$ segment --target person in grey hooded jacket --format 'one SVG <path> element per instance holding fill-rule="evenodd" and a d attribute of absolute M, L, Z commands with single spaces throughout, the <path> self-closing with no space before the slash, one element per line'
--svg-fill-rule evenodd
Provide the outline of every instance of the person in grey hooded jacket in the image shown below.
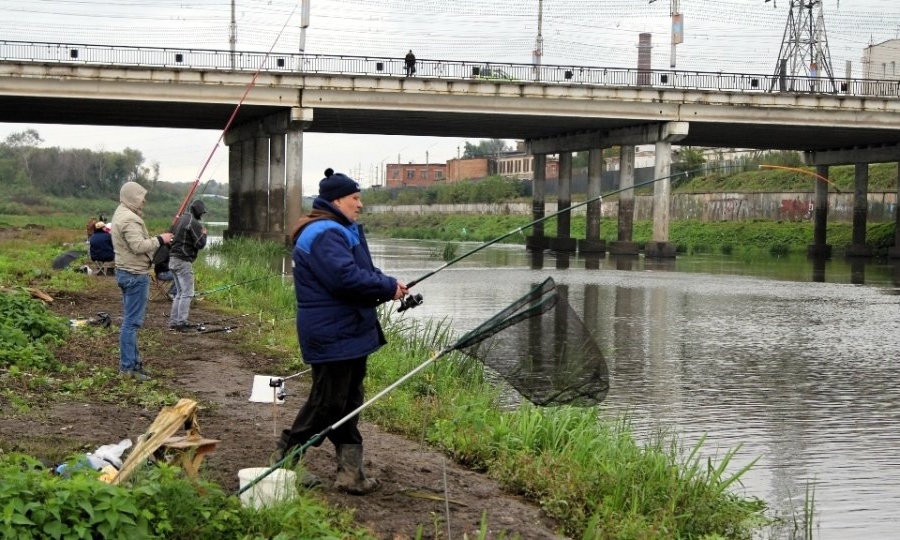
<path fill-rule="evenodd" d="M 147 191 L 144 187 L 135 182 L 126 182 L 120 190 L 120 204 L 113 215 L 112 240 L 115 253 L 116 281 L 123 294 L 123 319 L 120 330 L 120 372 L 141 381 L 150 378 L 144 371 L 139 354 L 137 340 L 138 329 L 143 325 L 149 294 L 150 279 L 149 275 L 154 254 L 159 247 L 172 241 L 173 234 L 166 232 L 153 237 L 149 234 L 143 219 L 143 208 Z"/>
<path fill-rule="evenodd" d="M 204 202 L 198 199 L 192 202 L 188 211 L 180 216 L 173 230 L 174 236 L 171 246 L 169 267 L 174 277 L 176 292 L 170 315 L 169 325 L 170 329 L 181 331 L 188 331 L 196 328 L 196 325 L 188 321 L 195 285 L 193 263 L 197 258 L 199 250 L 203 249 L 207 242 L 207 230 L 200 221 L 206 210 Z"/>

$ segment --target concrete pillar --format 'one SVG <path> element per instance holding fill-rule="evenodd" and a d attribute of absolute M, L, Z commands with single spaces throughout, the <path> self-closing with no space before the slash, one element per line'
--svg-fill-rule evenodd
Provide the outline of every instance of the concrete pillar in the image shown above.
<path fill-rule="evenodd" d="M 255 157 L 253 162 L 252 177 L 252 191 L 251 195 L 252 205 L 250 212 L 251 222 L 251 229 L 257 238 L 266 231 L 268 220 L 268 190 L 270 155 L 269 142 L 269 134 L 263 131 L 260 125 L 260 131 L 255 138 L 254 145 Z"/>
<path fill-rule="evenodd" d="M 811 257 L 818 257 L 827 258 L 831 256 L 831 245 L 827 244 L 828 191 L 828 183 L 820 178 L 816 178 L 815 182 L 814 205 L 814 218 L 813 241 L 807 248 L 807 255 Z M 829 168 L 827 165 L 817 165 L 816 170 L 816 174 L 823 178 L 828 178 Z"/>
<path fill-rule="evenodd" d="M 676 246 L 669 241 L 670 204 L 671 188 L 671 142 L 658 140 L 655 144 L 655 161 L 654 178 L 658 180 L 654 182 L 653 209 L 653 226 L 652 241 L 647 243 L 644 254 L 648 257 L 663 258 L 674 258 L 676 254 Z"/>
<path fill-rule="evenodd" d="M 285 227 L 285 179 L 286 163 L 285 159 L 286 133 L 278 133 L 271 136 L 269 142 L 270 149 L 268 199 L 268 210 L 266 228 L 266 237 L 279 242 L 283 240 Z"/>
<path fill-rule="evenodd" d="M 302 214 L 302 167 L 303 145 L 303 130 L 309 127 L 313 120 L 313 109 L 296 107 L 291 109 L 288 129 L 286 135 L 285 170 L 285 195 L 284 199 L 285 211 L 285 245 L 291 245 L 290 235 L 294 225 L 300 218 Z"/>
<path fill-rule="evenodd" d="M 574 252 L 576 248 L 576 241 L 571 238 L 571 212 L 565 210 L 571 207 L 572 158 L 572 152 L 560 152 L 558 168 L 558 200 L 557 211 L 561 213 L 557 217 L 557 232 L 556 237 L 551 237 L 547 239 L 549 249 L 560 252 Z"/>
<path fill-rule="evenodd" d="M 635 201 L 635 195 L 633 190 L 635 173 L 635 145 L 621 145 L 620 151 L 619 189 L 618 198 L 618 225 L 617 240 L 611 243 L 610 253 L 617 255 L 638 255 L 639 251 L 638 244 L 633 241 L 633 225 Z"/>
<path fill-rule="evenodd" d="M 872 255 L 871 249 L 866 244 L 866 233 L 867 211 L 868 203 L 867 199 L 868 185 L 868 163 L 855 163 L 854 203 L 852 233 L 852 241 L 851 245 L 847 247 L 846 256 L 851 257 L 867 257 Z"/>
<path fill-rule="evenodd" d="M 601 192 L 603 163 L 602 148 L 589 150 L 588 165 L 587 196 L 588 202 L 586 206 L 586 234 L 584 240 L 579 240 L 577 248 L 580 254 L 605 254 L 607 244 L 601 238 L 601 211 L 602 207 Z"/>
<path fill-rule="evenodd" d="M 533 169 L 534 173 L 533 182 L 533 189 L 532 216 L 533 222 L 545 218 L 546 175 L 546 154 L 535 154 L 533 157 Z M 547 243 L 544 233 L 544 223 L 536 223 L 531 227 L 532 235 L 526 237 L 526 248 L 538 250 L 542 250 L 548 248 Z"/>
<path fill-rule="evenodd" d="M 229 199 L 228 204 L 229 212 L 228 227 L 223 233 L 223 238 L 229 238 L 238 235 L 237 231 L 241 230 L 239 222 L 241 198 L 242 198 L 241 187 L 241 174 L 243 157 L 243 145 L 239 143 L 228 146 L 229 172 Z"/>
<path fill-rule="evenodd" d="M 893 247 L 889 248 L 889 258 L 900 258 L 900 162 L 898 162 L 898 172 L 897 195 L 895 203 L 895 243 Z"/>
<path fill-rule="evenodd" d="M 253 197 L 254 174 L 255 144 L 255 137 L 242 140 L 239 144 L 241 155 L 241 166 L 237 183 L 238 198 L 237 203 L 237 212 L 229 216 L 229 223 L 234 222 L 233 230 L 236 235 L 245 235 L 252 231 L 254 226 L 253 219 L 254 204 Z"/>
<path fill-rule="evenodd" d="M 285 210 L 285 242 L 289 245 L 291 241 L 290 235 L 294 225 L 300 218 L 302 214 L 302 165 L 303 129 L 291 129 L 286 135 L 286 149 L 285 194 L 284 198 Z"/>

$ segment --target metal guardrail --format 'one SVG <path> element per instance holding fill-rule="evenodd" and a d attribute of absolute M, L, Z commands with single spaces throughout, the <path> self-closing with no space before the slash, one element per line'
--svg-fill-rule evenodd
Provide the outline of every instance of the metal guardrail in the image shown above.
<path fill-rule="evenodd" d="M 451 80 L 474 80 L 499 84 L 519 84 L 528 83 L 598 87 L 618 87 L 750 93 L 785 93 L 805 95 L 831 95 L 888 98 L 900 98 L 900 81 L 856 79 L 831 79 L 753 74 L 554 65 L 508 64 L 483 62 L 421 59 L 416 62 L 416 78 Z M 224 71 L 261 71 L 269 73 L 293 73 L 354 76 L 405 77 L 405 63 L 403 58 L 332 55 L 312 55 L 296 53 L 271 53 L 215 50 L 47 43 L 0 40 L 0 62 L 26 62 L 73 65 L 92 65 Z"/>

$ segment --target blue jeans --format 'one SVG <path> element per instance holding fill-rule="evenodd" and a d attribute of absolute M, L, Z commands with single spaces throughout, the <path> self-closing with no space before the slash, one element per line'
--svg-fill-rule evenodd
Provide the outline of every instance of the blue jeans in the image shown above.
<path fill-rule="evenodd" d="M 138 329 L 143 325 L 149 294 L 150 279 L 148 274 L 135 274 L 116 268 L 116 281 L 123 294 L 123 321 L 121 325 L 119 342 L 120 346 L 120 371 L 140 371 L 142 367 L 138 349 L 137 338 Z"/>

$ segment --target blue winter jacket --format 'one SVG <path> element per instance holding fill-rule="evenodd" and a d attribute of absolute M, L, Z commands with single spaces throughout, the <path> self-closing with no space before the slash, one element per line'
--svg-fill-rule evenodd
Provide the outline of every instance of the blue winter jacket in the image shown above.
<path fill-rule="evenodd" d="M 369 355 L 386 343 L 375 309 L 379 304 L 392 299 L 397 287 L 396 279 L 385 275 L 374 266 L 362 228 L 349 220 L 336 208 L 322 198 L 316 198 L 313 204 L 314 210 L 298 224 L 299 231 L 292 254 L 294 283 L 297 306 L 296 326 L 303 360 L 310 364 L 353 359 Z"/>
<path fill-rule="evenodd" d="M 103 230 L 98 230 L 91 235 L 89 239 L 89 250 L 91 261 L 109 262 L 114 260 L 115 254 L 110 233 Z"/>

